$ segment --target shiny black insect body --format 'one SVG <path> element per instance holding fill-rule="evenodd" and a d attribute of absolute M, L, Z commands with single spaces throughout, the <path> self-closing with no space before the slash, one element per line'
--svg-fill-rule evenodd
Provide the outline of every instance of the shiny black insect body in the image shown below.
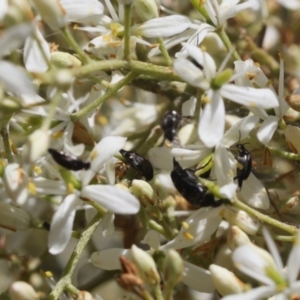
<path fill-rule="evenodd" d="M 224 202 L 221 200 L 216 201 L 214 195 L 208 191 L 206 187 L 202 185 L 198 178 L 191 170 L 187 169 L 183 169 L 177 161 L 173 157 L 173 169 L 171 173 L 171 178 L 175 187 L 178 191 L 187 201 L 193 205 L 204 207 L 211 206 L 215 207 L 219 206 Z"/>
<path fill-rule="evenodd" d="M 173 141 L 176 135 L 176 132 L 181 119 L 181 117 L 178 112 L 174 110 L 169 110 L 164 116 L 161 125 L 161 127 L 164 132 L 164 137 L 171 142 Z"/>
<path fill-rule="evenodd" d="M 56 150 L 52 148 L 49 148 L 48 151 L 51 155 L 55 162 L 67 169 L 69 170 L 78 171 L 84 169 L 86 170 L 90 168 L 91 163 L 87 161 L 83 161 L 75 157 L 67 155 L 62 152 Z"/>
<path fill-rule="evenodd" d="M 237 172 L 237 176 L 233 179 L 237 179 L 238 181 L 238 185 L 241 190 L 243 182 L 244 181 L 249 177 L 252 167 L 252 160 L 250 152 L 247 150 L 243 144 L 237 144 L 236 146 L 238 150 L 238 155 L 236 159 L 237 159 L 238 163 Z"/>
<path fill-rule="evenodd" d="M 153 172 L 153 167 L 151 163 L 146 159 L 142 156 L 137 153 L 132 151 L 128 151 L 121 149 L 120 152 L 129 164 L 140 173 L 144 176 L 147 181 L 148 181 L 152 180 L 154 171 Z"/>

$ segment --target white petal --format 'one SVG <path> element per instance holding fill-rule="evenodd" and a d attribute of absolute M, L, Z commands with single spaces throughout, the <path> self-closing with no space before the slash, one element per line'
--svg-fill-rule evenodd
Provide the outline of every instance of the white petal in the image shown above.
<path fill-rule="evenodd" d="M 182 116 L 194 116 L 197 101 L 196 97 L 192 96 L 189 100 L 185 101 L 182 105 Z"/>
<path fill-rule="evenodd" d="M 224 133 L 225 123 L 225 111 L 224 104 L 219 92 L 215 91 L 209 90 L 207 97 L 210 99 L 210 103 L 205 104 L 205 106 L 202 114 L 201 114 L 198 131 L 200 138 L 207 147 L 211 148 L 220 142 L 222 138 Z"/>
<path fill-rule="evenodd" d="M 71 237 L 71 235 L 75 213 L 76 206 L 80 205 L 80 202 L 75 194 L 69 194 L 64 200 L 52 218 L 50 230 L 48 244 L 49 248 L 49 252 L 54 255 L 55 255 L 63 251 L 67 245 Z"/>
<path fill-rule="evenodd" d="M 287 263 L 287 280 L 288 280 L 290 284 L 296 281 L 298 277 L 300 268 L 300 232 L 298 229 L 298 233 L 292 249 L 289 255 Z"/>
<path fill-rule="evenodd" d="M 0 38 L 0 57 L 9 54 L 10 51 L 15 50 L 21 46 L 24 42 L 26 38 L 30 36 L 33 32 L 34 28 L 33 24 L 28 22 L 29 23 L 21 23 L 10 28 L 4 31 L 3 32 Z"/>
<path fill-rule="evenodd" d="M 229 156 L 230 155 L 232 156 L 226 148 L 221 144 L 220 144 L 216 147 L 215 151 L 214 162 L 214 166 L 213 166 L 217 181 L 217 184 L 220 186 L 233 182 L 234 175 L 234 171 L 230 163 Z"/>
<path fill-rule="evenodd" d="M 149 160 L 155 168 L 169 171 L 173 170 L 173 156 L 180 162 L 180 165 L 184 168 L 188 168 L 200 162 L 203 158 L 211 152 L 205 147 L 203 147 L 203 150 L 192 150 L 180 148 L 154 147 L 149 150 L 148 155 Z"/>
<path fill-rule="evenodd" d="M 109 212 L 108 211 L 102 220 L 101 225 L 103 231 L 102 232 L 103 236 L 111 236 L 115 231 L 114 223 L 115 215 L 113 213 Z"/>
<path fill-rule="evenodd" d="M 140 208 L 140 203 L 133 195 L 126 191 L 120 189 L 116 187 L 108 185 L 90 185 L 84 187 L 81 192 L 82 197 L 84 197 L 94 201 L 98 203 L 111 212 L 121 214 L 134 214 L 138 212 Z"/>
<path fill-rule="evenodd" d="M 160 243 L 160 238 L 159 233 L 154 230 L 148 230 L 144 238 L 141 242 L 143 244 L 148 244 L 152 249 L 157 250 L 159 249 Z"/>
<path fill-rule="evenodd" d="M 120 266 L 119 258 L 121 255 L 124 256 L 129 256 L 130 254 L 130 249 L 115 248 L 112 248 L 104 250 L 96 252 L 92 254 L 90 259 L 93 265 L 99 268 L 106 270 L 112 270 L 121 269 L 121 264 Z"/>
<path fill-rule="evenodd" d="M 275 283 L 267 275 L 265 272 L 266 269 L 269 265 L 267 261 L 253 248 L 251 244 L 247 244 L 239 247 L 233 252 L 232 257 L 235 265 L 239 270 L 258 281 L 267 285 L 272 285 Z"/>
<path fill-rule="evenodd" d="M 105 164 L 107 179 L 108 177 L 108 182 L 110 185 L 114 185 L 115 183 L 116 176 L 115 167 L 116 163 L 120 161 L 119 160 L 113 157 L 109 159 L 108 159 Z"/>
<path fill-rule="evenodd" d="M 188 29 L 192 22 L 186 17 L 181 15 L 172 15 L 170 16 L 162 17 L 153 19 L 143 23 L 142 25 L 138 26 L 133 30 L 137 35 L 141 35 L 150 38 L 155 38 L 162 37 L 160 38 L 169 37 L 178 34 Z"/>
<path fill-rule="evenodd" d="M 44 38 L 40 31 L 39 31 L 37 27 L 35 31 L 36 38 L 32 37 L 31 36 L 27 38 L 25 43 L 23 55 L 24 59 L 24 63 L 28 71 L 33 72 L 40 73 L 44 72 L 48 69 L 48 65 L 44 58 L 45 54 L 49 61 L 50 55 L 50 48 L 47 42 Z M 43 55 L 41 51 L 41 47 L 44 53 L 44 55 Z"/>
<path fill-rule="evenodd" d="M 268 116 L 268 117 L 261 125 L 257 133 L 257 137 L 260 142 L 266 145 L 272 138 L 274 133 L 276 130 L 277 129 L 279 120 L 278 117 L 274 116 Z"/>
<path fill-rule="evenodd" d="M 208 53 L 203 51 L 199 48 L 190 44 L 186 43 L 183 43 L 183 45 L 187 51 L 189 55 L 190 56 L 196 60 L 203 68 L 203 72 L 205 75 L 205 80 L 210 81 L 215 77 L 216 73 L 216 65 L 213 59 Z"/>
<path fill-rule="evenodd" d="M 284 267 L 278 250 L 276 245 L 270 233 L 266 227 L 263 227 L 262 230 L 265 241 L 267 244 L 269 251 L 271 254 L 279 271 L 283 270 Z"/>
<path fill-rule="evenodd" d="M 222 86 L 221 91 L 222 96 L 231 100 L 237 103 L 247 106 L 258 106 L 267 109 L 271 108 L 275 108 L 279 106 L 278 100 L 274 92 L 267 88 L 258 89 L 249 87 L 242 87 L 236 86 L 232 84 L 226 84 Z"/>
<path fill-rule="evenodd" d="M 88 184 L 95 174 L 103 166 L 105 162 L 115 154 L 121 149 L 122 149 L 126 141 L 126 138 L 118 136 L 107 136 L 102 139 L 95 147 L 91 153 L 89 157 L 89 159 L 91 162 L 91 166 L 90 170 L 83 172 L 82 182 L 84 186 L 85 185 Z"/>
<path fill-rule="evenodd" d="M 247 204 L 251 205 L 253 207 L 261 209 L 268 209 L 270 205 L 270 201 L 267 193 L 266 190 L 262 184 L 253 174 L 254 173 L 250 173 L 250 175 L 247 180 L 244 181 L 243 184 L 240 194 Z"/>
<path fill-rule="evenodd" d="M 0 61 L 0 83 L 3 84 L 4 88 L 9 92 L 19 95 L 35 96 L 36 94 L 36 90 L 33 84 L 23 69 L 20 68 L 9 62 L 5 61 Z"/>
<path fill-rule="evenodd" d="M 215 289 L 211 277 L 210 272 L 193 264 L 190 263 L 183 260 L 184 268 L 182 281 L 187 285 L 192 288 L 198 291 L 206 293 L 212 293 Z"/>
<path fill-rule="evenodd" d="M 103 13 L 104 9 L 103 5 L 97 0 L 84 0 L 86 1 L 78 0 L 60 0 L 61 3 L 66 12 L 66 17 L 68 22 L 71 22 L 80 21 L 80 19 L 88 17 L 95 15 L 99 15 Z"/>
<path fill-rule="evenodd" d="M 263 286 L 252 289 L 245 293 L 238 294 L 226 296 L 221 299 L 223 300 L 261 300 L 266 299 L 273 295 L 275 292 L 276 294 L 276 287 L 275 285 L 273 286 Z"/>
<path fill-rule="evenodd" d="M 231 200 L 233 200 L 236 196 L 237 184 L 232 183 L 228 183 L 230 184 L 225 185 L 219 189 L 219 193 L 225 198 Z"/>
<path fill-rule="evenodd" d="M 188 247 L 208 240 L 218 227 L 221 221 L 221 218 L 219 214 L 222 209 L 222 205 L 221 207 L 215 208 L 210 207 L 208 208 L 202 208 L 192 213 L 190 217 L 183 223 L 186 224 L 182 226 L 180 231 L 176 237 L 165 245 L 161 246 L 161 249 L 180 249 Z"/>
<path fill-rule="evenodd" d="M 248 116 L 243 118 L 237 122 L 225 133 L 223 138 L 222 140 L 222 144 L 228 147 L 248 137 L 248 136 L 250 132 L 256 125 L 259 121 L 259 117 L 258 117 L 254 115 L 250 115 Z"/>
<path fill-rule="evenodd" d="M 204 76 L 203 71 L 199 69 L 196 65 L 187 59 L 183 58 L 179 58 L 174 61 L 174 69 L 179 76 L 188 83 L 193 86 L 206 90 L 209 88 L 209 83 L 205 80 Z"/>

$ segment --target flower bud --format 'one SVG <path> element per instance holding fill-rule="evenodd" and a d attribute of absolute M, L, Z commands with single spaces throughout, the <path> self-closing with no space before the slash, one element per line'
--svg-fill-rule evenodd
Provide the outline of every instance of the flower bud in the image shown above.
<path fill-rule="evenodd" d="M 231 226 L 231 227 L 228 232 L 227 241 L 229 247 L 232 251 L 235 249 L 240 246 L 251 242 L 249 238 L 246 233 L 245 233 L 237 226 Z"/>
<path fill-rule="evenodd" d="M 20 230 L 18 231 L 26 230 L 29 228 L 30 224 L 30 215 L 24 210 L 20 208 L 10 205 L 6 203 L 0 203 L 0 226 L 4 228 L 15 232 L 16 231 Z"/>
<path fill-rule="evenodd" d="M 143 180 L 133 180 L 131 190 L 133 195 L 136 196 L 144 207 L 150 206 L 154 206 L 156 204 L 155 195 L 155 194 L 152 188 L 149 183 Z"/>
<path fill-rule="evenodd" d="M 283 203 L 280 208 L 280 212 L 285 214 L 290 213 L 288 214 L 299 215 L 300 213 L 300 207 L 299 198 L 298 196 L 294 196 L 290 198 Z"/>
<path fill-rule="evenodd" d="M 28 179 L 22 168 L 20 168 L 19 164 L 15 163 L 11 163 L 13 164 L 9 164 L 5 167 L 3 179 L 4 186 L 5 184 L 6 191 L 9 197 L 18 204 L 21 205 L 27 200 L 28 193 L 27 188 L 28 183 Z"/>
<path fill-rule="evenodd" d="M 15 281 L 11 286 L 9 290 L 9 295 L 12 300 L 31 300 L 38 299 L 38 296 L 32 286 L 25 282 L 21 281 Z"/>
<path fill-rule="evenodd" d="M 223 296 L 229 295 L 232 294 L 236 294 L 244 292 L 247 288 L 247 285 L 245 284 L 236 277 L 234 273 L 231 272 L 224 268 L 214 264 L 211 264 L 209 268 L 214 285 L 219 293 Z"/>
<path fill-rule="evenodd" d="M 141 19 L 144 22 L 149 20 L 152 19 L 159 17 L 159 10 L 155 0 L 135 0 L 134 3 L 135 8 L 138 15 Z"/>
<path fill-rule="evenodd" d="M 248 234 L 253 235 L 255 235 L 261 226 L 261 225 L 256 219 L 252 217 L 244 211 L 242 210 L 235 210 L 231 207 L 232 208 L 227 208 L 225 207 L 222 211 L 220 215 L 222 215 L 230 224 L 235 225 L 237 226 Z"/>
<path fill-rule="evenodd" d="M 22 105 L 20 103 L 13 99 L 7 98 L 3 98 L 0 103 L 0 107 L 1 113 L 12 113 L 17 111 L 21 109 L 22 107 Z"/>
<path fill-rule="evenodd" d="M 50 139 L 47 130 L 39 129 L 35 131 L 29 136 L 27 143 L 24 148 L 23 152 L 24 162 L 29 164 L 36 161 L 37 160 L 43 155 L 44 155 L 47 150 L 49 146 Z"/>
<path fill-rule="evenodd" d="M 42 18 L 48 25 L 54 29 L 60 29 L 66 26 L 67 22 L 66 21 L 66 13 L 59 0 L 33 0 L 34 5 L 38 11 Z"/>
<path fill-rule="evenodd" d="M 57 51 L 51 53 L 51 61 L 53 64 L 55 66 L 59 68 L 69 68 L 78 67 L 82 65 L 81 61 L 79 59 L 72 55 L 66 52 Z"/>
<path fill-rule="evenodd" d="M 296 153 L 300 153 L 300 128 L 296 127 L 298 126 L 287 125 L 284 131 L 285 138 L 288 145 L 292 150 L 292 151 Z"/>
<path fill-rule="evenodd" d="M 78 293 L 76 298 L 74 299 L 79 300 L 94 300 L 95 298 L 87 291 L 79 291 L 79 293 Z"/>
<path fill-rule="evenodd" d="M 163 268 L 164 279 L 165 279 L 167 285 L 172 287 L 179 283 L 181 280 L 183 275 L 183 271 L 184 267 L 182 259 L 178 252 L 172 249 L 167 252 L 167 253 Z"/>
<path fill-rule="evenodd" d="M 290 107 L 299 112 L 300 112 L 300 95 L 298 94 L 293 94 L 295 95 L 290 95 L 285 97 L 285 101 L 289 104 Z"/>
<path fill-rule="evenodd" d="M 160 282 L 160 278 L 157 270 L 156 265 L 152 257 L 146 252 L 139 248 L 134 245 L 131 248 L 131 255 L 133 260 L 135 264 L 138 268 L 139 272 L 146 283 L 150 284 L 151 285 L 157 284 Z"/>

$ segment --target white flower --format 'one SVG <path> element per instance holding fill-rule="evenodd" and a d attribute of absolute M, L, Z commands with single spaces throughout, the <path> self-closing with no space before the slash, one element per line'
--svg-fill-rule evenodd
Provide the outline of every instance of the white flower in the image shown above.
<path fill-rule="evenodd" d="M 237 143 L 239 139 L 243 140 L 248 136 L 251 130 L 255 127 L 259 120 L 258 116 L 250 115 L 236 122 L 224 135 L 221 141 L 216 147 L 214 157 L 214 165 L 212 169 L 212 176 L 217 179 L 217 184 L 222 187 L 231 183 L 236 175 L 237 165 L 237 161 L 228 149 L 228 148 Z M 241 189 L 238 194 L 247 204 L 260 209 L 268 209 L 270 204 L 269 198 L 265 188 L 259 180 L 250 172 L 250 176 L 244 181 Z"/>
<path fill-rule="evenodd" d="M 227 98 L 240 104 L 247 106 L 255 106 L 265 108 L 275 108 L 279 105 L 275 94 L 269 89 L 258 89 L 247 87 L 239 87 L 233 84 L 226 83 L 219 88 L 210 86 L 217 75 L 215 63 L 210 55 L 196 47 L 188 44 L 183 44 L 191 57 L 197 61 L 197 63 L 203 66 L 203 71 L 190 61 L 183 58 L 175 59 L 174 66 L 175 71 L 188 83 L 206 91 L 205 101 L 206 103 L 205 107 L 200 117 L 199 128 L 199 134 L 200 138 L 207 147 L 213 147 L 220 142 L 224 133 L 225 119 L 225 109 L 222 97 Z M 233 80 L 233 76 L 227 80 L 229 81 Z"/>
<path fill-rule="evenodd" d="M 204 7 L 206 10 L 211 20 L 214 24 L 217 27 L 221 27 L 228 19 L 233 17 L 243 10 L 248 9 L 246 8 L 256 9 L 258 5 L 257 0 L 247 0 L 240 3 L 239 4 L 240 0 L 222 0 L 220 4 L 218 3 L 221 1 L 213 0 L 208 0 L 204 2 Z"/>
<path fill-rule="evenodd" d="M 252 244 L 246 244 L 237 248 L 233 253 L 232 258 L 236 267 L 244 273 L 260 282 L 263 286 L 251 290 L 245 293 L 227 296 L 222 299 L 227 300 L 235 300 L 240 299 L 255 300 L 264 299 L 274 295 L 276 295 L 276 299 L 286 300 L 291 299 L 291 297 L 300 294 L 300 281 L 297 281 L 300 268 L 300 242 L 299 244 L 300 233 L 298 232 L 294 245 L 289 255 L 285 269 L 281 260 L 280 255 L 270 234 L 266 229 L 263 229 L 263 233 L 270 252 L 272 254 L 273 258 L 264 250 L 257 247 Z"/>
<path fill-rule="evenodd" d="M 57 254 L 63 251 L 70 239 L 75 215 L 75 210 L 81 202 L 80 197 L 96 202 L 112 213 L 127 214 L 134 214 L 138 212 L 140 207 L 140 202 L 128 191 L 122 190 L 114 186 L 106 185 L 88 185 L 94 176 L 106 162 L 110 158 L 124 146 L 126 138 L 120 137 L 105 137 L 97 144 L 91 153 L 89 159 L 91 162 L 90 170 L 85 171 L 81 171 L 80 175 L 83 187 L 81 191 L 76 190 L 71 194 L 66 197 L 54 215 L 51 224 L 48 244 L 50 253 Z"/>
<path fill-rule="evenodd" d="M 289 107 L 284 98 L 284 62 L 280 57 L 280 69 L 279 80 L 278 95 L 277 99 L 278 103 L 278 107 L 274 106 L 275 116 L 269 116 L 262 106 L 253 107 L 249 107 L 249 110 L 262 119 L 264 120 L 257 133 L 257 136 L 260 142 L 267 144 L 271 139 L 274 133 L 278 126 L 278 123 L 287 111 Z M 249 59 L 243 62 L 241 61 L 235 61 L 235 72 L 240 75 L 236 79 L 236 84 L 240 86 L 258 86 L 264 88 L 268 88 L 273 91 L 274 91 L 273 87 L 269 85 L 269 81 L 260 68 L 254 64 L 252 60 Z M 297 93 L 297 89 L 296 91 L 293 93 Z"/>

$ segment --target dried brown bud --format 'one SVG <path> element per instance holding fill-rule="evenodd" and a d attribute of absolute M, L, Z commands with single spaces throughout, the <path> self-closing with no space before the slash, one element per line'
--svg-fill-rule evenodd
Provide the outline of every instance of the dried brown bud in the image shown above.
<path fill-rule="evenodd" d="M 288 103 L 290 107 L 299 112 L 300 112 L 300 95 L 296 94 L 294 95 L 290 95 L 285 97 L 285 101 Z"/>

